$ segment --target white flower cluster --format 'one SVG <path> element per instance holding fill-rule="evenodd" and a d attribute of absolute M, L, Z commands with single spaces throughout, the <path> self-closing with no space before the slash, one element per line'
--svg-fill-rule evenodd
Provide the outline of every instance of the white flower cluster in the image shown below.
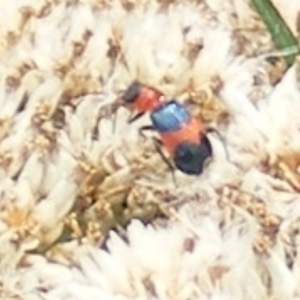
<path fill-rule="evenodd" d="M 300 265 L 299 259 L 300 181 L 300 114 L 299 67 L 297 63 L 285 73 L 274 63 L 267 62 L 268 52 L 274 51 L 270 38 L 247 1 L 241 0 L 172 1 L 164 0 L 90 0 L 40 1 L 30 0 L 2 1 L 0 14 L 0 299 L 44 300 L 117 299 L 156 299 L 163 300 L 212 299 L 217 300 L 298 299 L 300 295 L 299 283 Z M 134 78 L 160 89 L 169 97 L 189 95 L 204 95 L 208 101 L 218 101 L 225 106 L 229 118 L 222 128 L 229 154 L 226 159 L 224 147 L 217 139 L 211 138 L 215 154 L 211 165 L 198 178 L 188 178 L 179 174 L 181 186 L 176 190 L 168 177 L 158 184 L 153 178 L 159 174 L 135 177 L 134 173 L 147 158 L 148 144 L 139 143 L 137 126 L 125 123 L 130 112 L 123 108 L 114 110 L 113 106 L 123 90 Z M 139 221 L 132 221 L 122 236 L 112 231 L 107 241 L 105 250 L 87 244 L 85 238 L 62 245 L 52 257 L 56 262 L 50 262 L 43 253 L 61 237 L 69 213 L 79 205 L 79 199 L 91 206 L 93 194 L 104 200 L 89 216 L 110 214 L 109 204 L 122 198 L 130 185 L 141 202 L 140 189 L 146 191 L 144 197 L 152 198 L 151 189 L 159 190 L 162 202 L 169 195 L 184 203 L 183 208 L 171 210 L 172 219 L 146 226 Z M 274 1 L 295 34 L 300 1 Z"/>

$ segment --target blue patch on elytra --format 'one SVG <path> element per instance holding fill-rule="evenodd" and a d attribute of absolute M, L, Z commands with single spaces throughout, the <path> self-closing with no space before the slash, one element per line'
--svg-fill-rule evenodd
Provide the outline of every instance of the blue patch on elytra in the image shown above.
<path fill-rule="evenodd" d="M 171 132 L 176 131 L 182 128 L 185 124 L 189 123 L 191 117 L 189 113 L 184 106 L 174 100 L 166 103 L 161 106 L 155 111 L 150 115 L 153 125 L 157 131 L 162 132 Z"/>

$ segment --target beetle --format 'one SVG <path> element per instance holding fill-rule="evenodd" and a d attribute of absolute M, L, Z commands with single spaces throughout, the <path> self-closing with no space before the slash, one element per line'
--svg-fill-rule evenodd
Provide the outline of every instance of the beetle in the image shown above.
<path fill-rule="evenodd" d="M 150 113 L 151 125 L 144 126 L 139 129 L 140 134 L 144 136 L 144 132 L 149 130 L 158 132 L 159 138 L 153 138 L 154 144 L 156 149 L 170 169 L 174 172 L 174 167 L 170 161 L 165 155 L 162 150 L 164 147 L 172 159 L 175 167 L 184 173 L 190 175 L 198 175 L 202 173 L 205 165 L 212 157 L 213 153 L 212 146 L 206 134 L 210 131 L 215 131 L 217 130 L 205 127 L 202 121 L 192 116 L 184 106 L 174 99 L 167 101 L 163 93 L 158 90 L 143 84 L 135 80 L 127 89 L 124 93 L 122 99 L 125 104 L 132 106 L 136 114 L 128 120 L 129 123 L 133 122 L 142 116 L 146 113 Z"/>

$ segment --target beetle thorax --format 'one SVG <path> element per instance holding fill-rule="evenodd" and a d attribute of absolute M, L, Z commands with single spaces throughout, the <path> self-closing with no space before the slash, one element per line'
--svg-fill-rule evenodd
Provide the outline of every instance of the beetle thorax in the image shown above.
<path fill-rule="evenodd" d="M 150 89 L 144 89 L 141 94 L 138 98 L 136 102 L 136 107 L 139 112 L 151 112 L 161 106 L 162 96 L 160 92 Z"/>

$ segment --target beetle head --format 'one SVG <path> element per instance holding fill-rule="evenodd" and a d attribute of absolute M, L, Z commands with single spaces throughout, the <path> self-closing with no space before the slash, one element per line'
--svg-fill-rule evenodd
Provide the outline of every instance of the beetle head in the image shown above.
<path fill-rule="evenodd" d="M 134 81 L 126 90 L 123 95 L 122 98 L 123 101 L 127 104 L 133 104 L 138 98 L 139 97 L 142 90 L 143 86 L 142 84 L 136 81 Z"/>

